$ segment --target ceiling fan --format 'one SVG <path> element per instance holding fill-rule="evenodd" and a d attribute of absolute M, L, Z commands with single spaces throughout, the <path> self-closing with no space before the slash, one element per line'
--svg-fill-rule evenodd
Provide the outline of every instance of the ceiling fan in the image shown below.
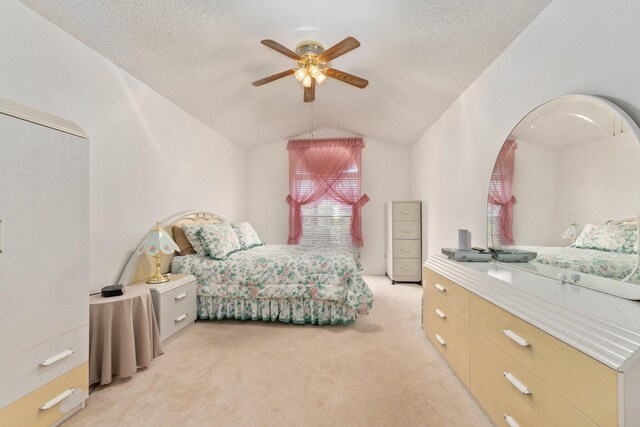
<path fill-rule="evenodd" d="M 304 89 L 304 102 L 312 102 L 315 98 L 315 85 L 323 83 L 328 77 L 333 78 L 362 89 L 368 85 L 368 81 L 364 79 L 325 65 L 330 61 L 360 46 L 359 42 L 353 37 L 348 37 L 325 51 L 320 43 L 313 41 L 304 42 L 297 47 L 295 52 L 272 40 L 261 40 L 262 44 L 298 62 L 298 68 L 293 68 L 264 78 L 253 82 L 253 86 L 260 86 L 293 74 L 298 81 L 302 82 Z"/>

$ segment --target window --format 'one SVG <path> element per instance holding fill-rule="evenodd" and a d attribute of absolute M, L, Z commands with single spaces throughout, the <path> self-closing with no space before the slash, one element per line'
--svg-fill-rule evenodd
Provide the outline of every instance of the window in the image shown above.
<path fill-rule="evenodd" d="M 362 246 L 361 215 L 361 207 L 369 200 L 367 196 L 361 194 L 361 149 L 365 146 L 361 138 L 351 139 L 295 140 L 289 141 L 288 147 L 290 160 L 290 193 L 286 200 L 290 204 L 288 244 L 301 244 L 305 245 L 326 244 Z"/>

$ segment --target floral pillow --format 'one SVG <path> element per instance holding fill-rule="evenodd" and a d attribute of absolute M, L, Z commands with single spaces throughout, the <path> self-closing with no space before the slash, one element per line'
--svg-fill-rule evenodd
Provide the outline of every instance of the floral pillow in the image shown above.
<path fill-rule="evenodd" d="M 241 223 L 232 223 L 231 225 L 237 237 L 241 247 L 241 249 L 249 249 L 255 247 L 265 245 L 260 240 L 257 234 L 251 224 L 247 222 L 243 222 Z"/>
<path fill-rule="evenodd" d="M 600 225 L 586 224 L 584 228 L 572 246 L 576 248 L 593 249 L 611 252 L 636 253 L 637 232 L 635 224 L 624 223 L 620 224 L 602 224 Z"/>
<path fill-rule="evenodd" d="M 205 246 L 203 242 L 198 233 L 203 224 L 183 224 L 182 226 L 185 236 L 195 251 L 199 256 L 206 256 L 206 251 Z"/>
<path fill-rule="evenodd" d="M 216 224 L 203 224 L 198 232 L 198 234 L 204 244 L 207 253 L 212 259 L 219 260 L 223 260 L 227 259 L 229 255 L 241 249 L 237 236 L 232 227 L 227 223 L 218 223 Z"/>

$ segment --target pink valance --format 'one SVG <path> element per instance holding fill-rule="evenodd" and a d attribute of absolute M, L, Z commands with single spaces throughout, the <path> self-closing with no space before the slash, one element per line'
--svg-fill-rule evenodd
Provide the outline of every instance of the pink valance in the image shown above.
<path fill-rule="evenodd" d="M 351 225 L 350 230 L 353 244 L 358 247 L 363 245 L 361 225 L 361 207 L 370 199 L 365 195 L 361 195 L 361 150 L 364 146 L 363 138 L 350 138 L 334 139 L 290 140 L 287 146 L 289 151 L 290 169 L 289 173 L 290 193 L 286 199 L 290 207 L 288 244 L 297 244 L 302 236 L 302 206 L 313 203 L 324 197 L 329 197 L 341 203 L 352 207 Z"/>

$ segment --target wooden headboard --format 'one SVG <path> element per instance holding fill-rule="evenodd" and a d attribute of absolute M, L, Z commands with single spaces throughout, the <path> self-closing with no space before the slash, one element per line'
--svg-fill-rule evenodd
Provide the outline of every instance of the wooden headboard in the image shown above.
<path fill-rule="evenodd" d="M 137 255 L 135 248 L 131 256 L 125 267 L 118 283 L 126 285 L 145 280 L 154 275 L 155 271 L 155 258 L 145 255 L 147 254 Z M 226 222 L 225 219 L 211 212 L 198 210 L 193 210 L 180 213 L 160 222 L 160 226 L 173 238 L 173 226 L 188 223 L 215 223 Z M 161 254 L 161 269 L 162 273 L 170 272 L 171 263 L 176 253 L 169 255 Z M 143 243 L 144 237 L 137 247 Z"/>

